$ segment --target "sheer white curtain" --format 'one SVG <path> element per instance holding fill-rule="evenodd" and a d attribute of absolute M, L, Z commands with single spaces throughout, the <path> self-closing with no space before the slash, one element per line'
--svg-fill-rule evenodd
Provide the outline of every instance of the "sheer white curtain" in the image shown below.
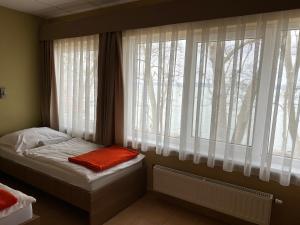
<path fill-rule="evenodd" d="M 290 11 L 217 20 L 127 31 L 123 33 L 125 96 L 125 123 L 124 142 L 142 150 L 155 149 L 158 154 L 168 155 L 173 152 L 178 152 L 180 159 L 192 158 L 195 163 L 206 162 L 208 166 L 213 167 L 219 163 L 225 171 L 241 170 L 246 176 L 257 174 L 264 181 L 272 179 L 288 186 L 291 181 L 297 184 L 300 176 L 300 142 L 299 117 L 300 79 L 299 74 L 300 52 L 300 10 Z"/>
<path fill-rule="evenodd" d="M 99 35 L 97 35 L 74 38 L 62 39 L 54 41 L 54 47 L 55 69 L 57 87 L 58 97 L 59 127 L 59 130 L 67 133 L 75 137 L 80 137 L 89 140 L 94 140 L 96 127 L 95 123 L 96 119 L 97 85 L 98 57 Z"/>

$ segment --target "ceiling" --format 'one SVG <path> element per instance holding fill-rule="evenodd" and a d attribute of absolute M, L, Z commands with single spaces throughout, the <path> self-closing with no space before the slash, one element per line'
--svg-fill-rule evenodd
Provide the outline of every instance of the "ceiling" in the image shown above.
<path fill-rule="evenodd" d="M 45 18 L 49 18 L 62 16 L 91 10 L 103 7 L 125 3 L 128 2 L 137 1 L 139 0 L 0 0 L 0 6 L 2 6 L 20 11 L 31 14 L 39 16 Z"/>

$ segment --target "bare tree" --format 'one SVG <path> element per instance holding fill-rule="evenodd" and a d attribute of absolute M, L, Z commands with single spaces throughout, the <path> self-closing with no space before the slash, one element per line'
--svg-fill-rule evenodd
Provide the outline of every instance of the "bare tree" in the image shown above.
<path fill-rule="evenodd" d="M 287 134 L 286 133 L 287 129 L 290 134 L 291 137 L 296 144 L 296 149 L 298 145 L 299 147 L 299 137 L 298 135 L 294 136 L 293 134 L 297 134 L 298 127 L 296 125 L 296 112 L 295 105 L 293 101 L 293 96 L 292 98 L 295 82 L 297 82 L 294 78 L 295 65 L 293 65 L 291 48 L 292 50 L 292 33 L 288 31 L 287 42 L 286 40 L 285 63 L 285 69 L 287 81 L 287 85 L 283 94 L 284 98 L 284 102 L 283 109 L 284 113 L 283 120 L 283 127 L 282 134 L 283 144 L 282 149 L 286 149 Z M 300 153 L 296 151 L 296 154 L 299 158 L 300 154 Z M 299 36 L 295 39 L 299 41 Z M 290 122 L 287 121 L 289 120 Z"/>

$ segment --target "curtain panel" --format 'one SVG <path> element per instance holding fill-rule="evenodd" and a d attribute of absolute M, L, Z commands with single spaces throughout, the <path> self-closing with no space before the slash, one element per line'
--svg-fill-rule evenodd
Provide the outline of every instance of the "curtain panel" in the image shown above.
<path fill-rule="evenodd" d="M 300 56 L 300 10 L 223 19 L 158 27 L 125 31 L 123 35 L 123 58 L 125 97 L 125 113 L 124 144 L 143 150 L 155 149 L 157 153 L 166 156 L 174 152 L 179 154 L 179 160 L 192 158 L 195 163 L 205 162 L 210 167 L 220 164 L 225 171 L 241 170 L 247 176 L 257 174 L 263 181 L 275 180 L 283 185 L 300 184 L 300 132 L 299 128 L 300 102 L 300 78 L 299 74 Z"/>
<path fill-rule="evenodd" d="M 98 84 L 98 59 L 99 39 L 99 35 L 91 35 L 93 36 L 88 36 L 73 38 L 54 40 L 54 47 L 55 71 L 56 78 L 58 102 L 59 128 L 60 131 L 65 132 L 74 137 L 79 137 L 84 139 L 93 141 L 95 140 L 96 122 L 97 82 Z"/>
<path fill-rule="evenodd" d="M 41 85 L 42 91 L 41 111 L 42 117 L 42 126 L 46 126 L 58 130 L 58 122 L 57 99 L 57 95 L 55 75 L 54 58 L 53 40 L 49 40 L 40 42 L 41 50 L 41 73 L 42 87 Z"/>
<path fill-rule="evenodd" d="M 99 67 L 98 74 L 98 87 L 97 110 L 96 140 L 97 143 L 105 145 L 118 144 L 123 144 L 123 92 L 122 69 L 122 36 L 121 32 L 109 32 L 100 34 L 99 55 L 99 59 L 98 63 Z"/>

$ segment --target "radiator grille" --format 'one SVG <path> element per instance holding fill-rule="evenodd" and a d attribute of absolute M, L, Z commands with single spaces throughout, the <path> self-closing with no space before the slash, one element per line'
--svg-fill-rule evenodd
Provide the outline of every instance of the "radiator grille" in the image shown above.
<path fill-rule="evenodd" d="M 198 176 L 180 171 L 157 165 L 155 165 L 153 173 L 153 180 L 154 190 L 189 202 L 215 210 L 219 212 L 224 213 L 255 224 L 262 225 L 269 225 L 271 212 L 273 195 L 239 186 L 203 177 Z"/>

